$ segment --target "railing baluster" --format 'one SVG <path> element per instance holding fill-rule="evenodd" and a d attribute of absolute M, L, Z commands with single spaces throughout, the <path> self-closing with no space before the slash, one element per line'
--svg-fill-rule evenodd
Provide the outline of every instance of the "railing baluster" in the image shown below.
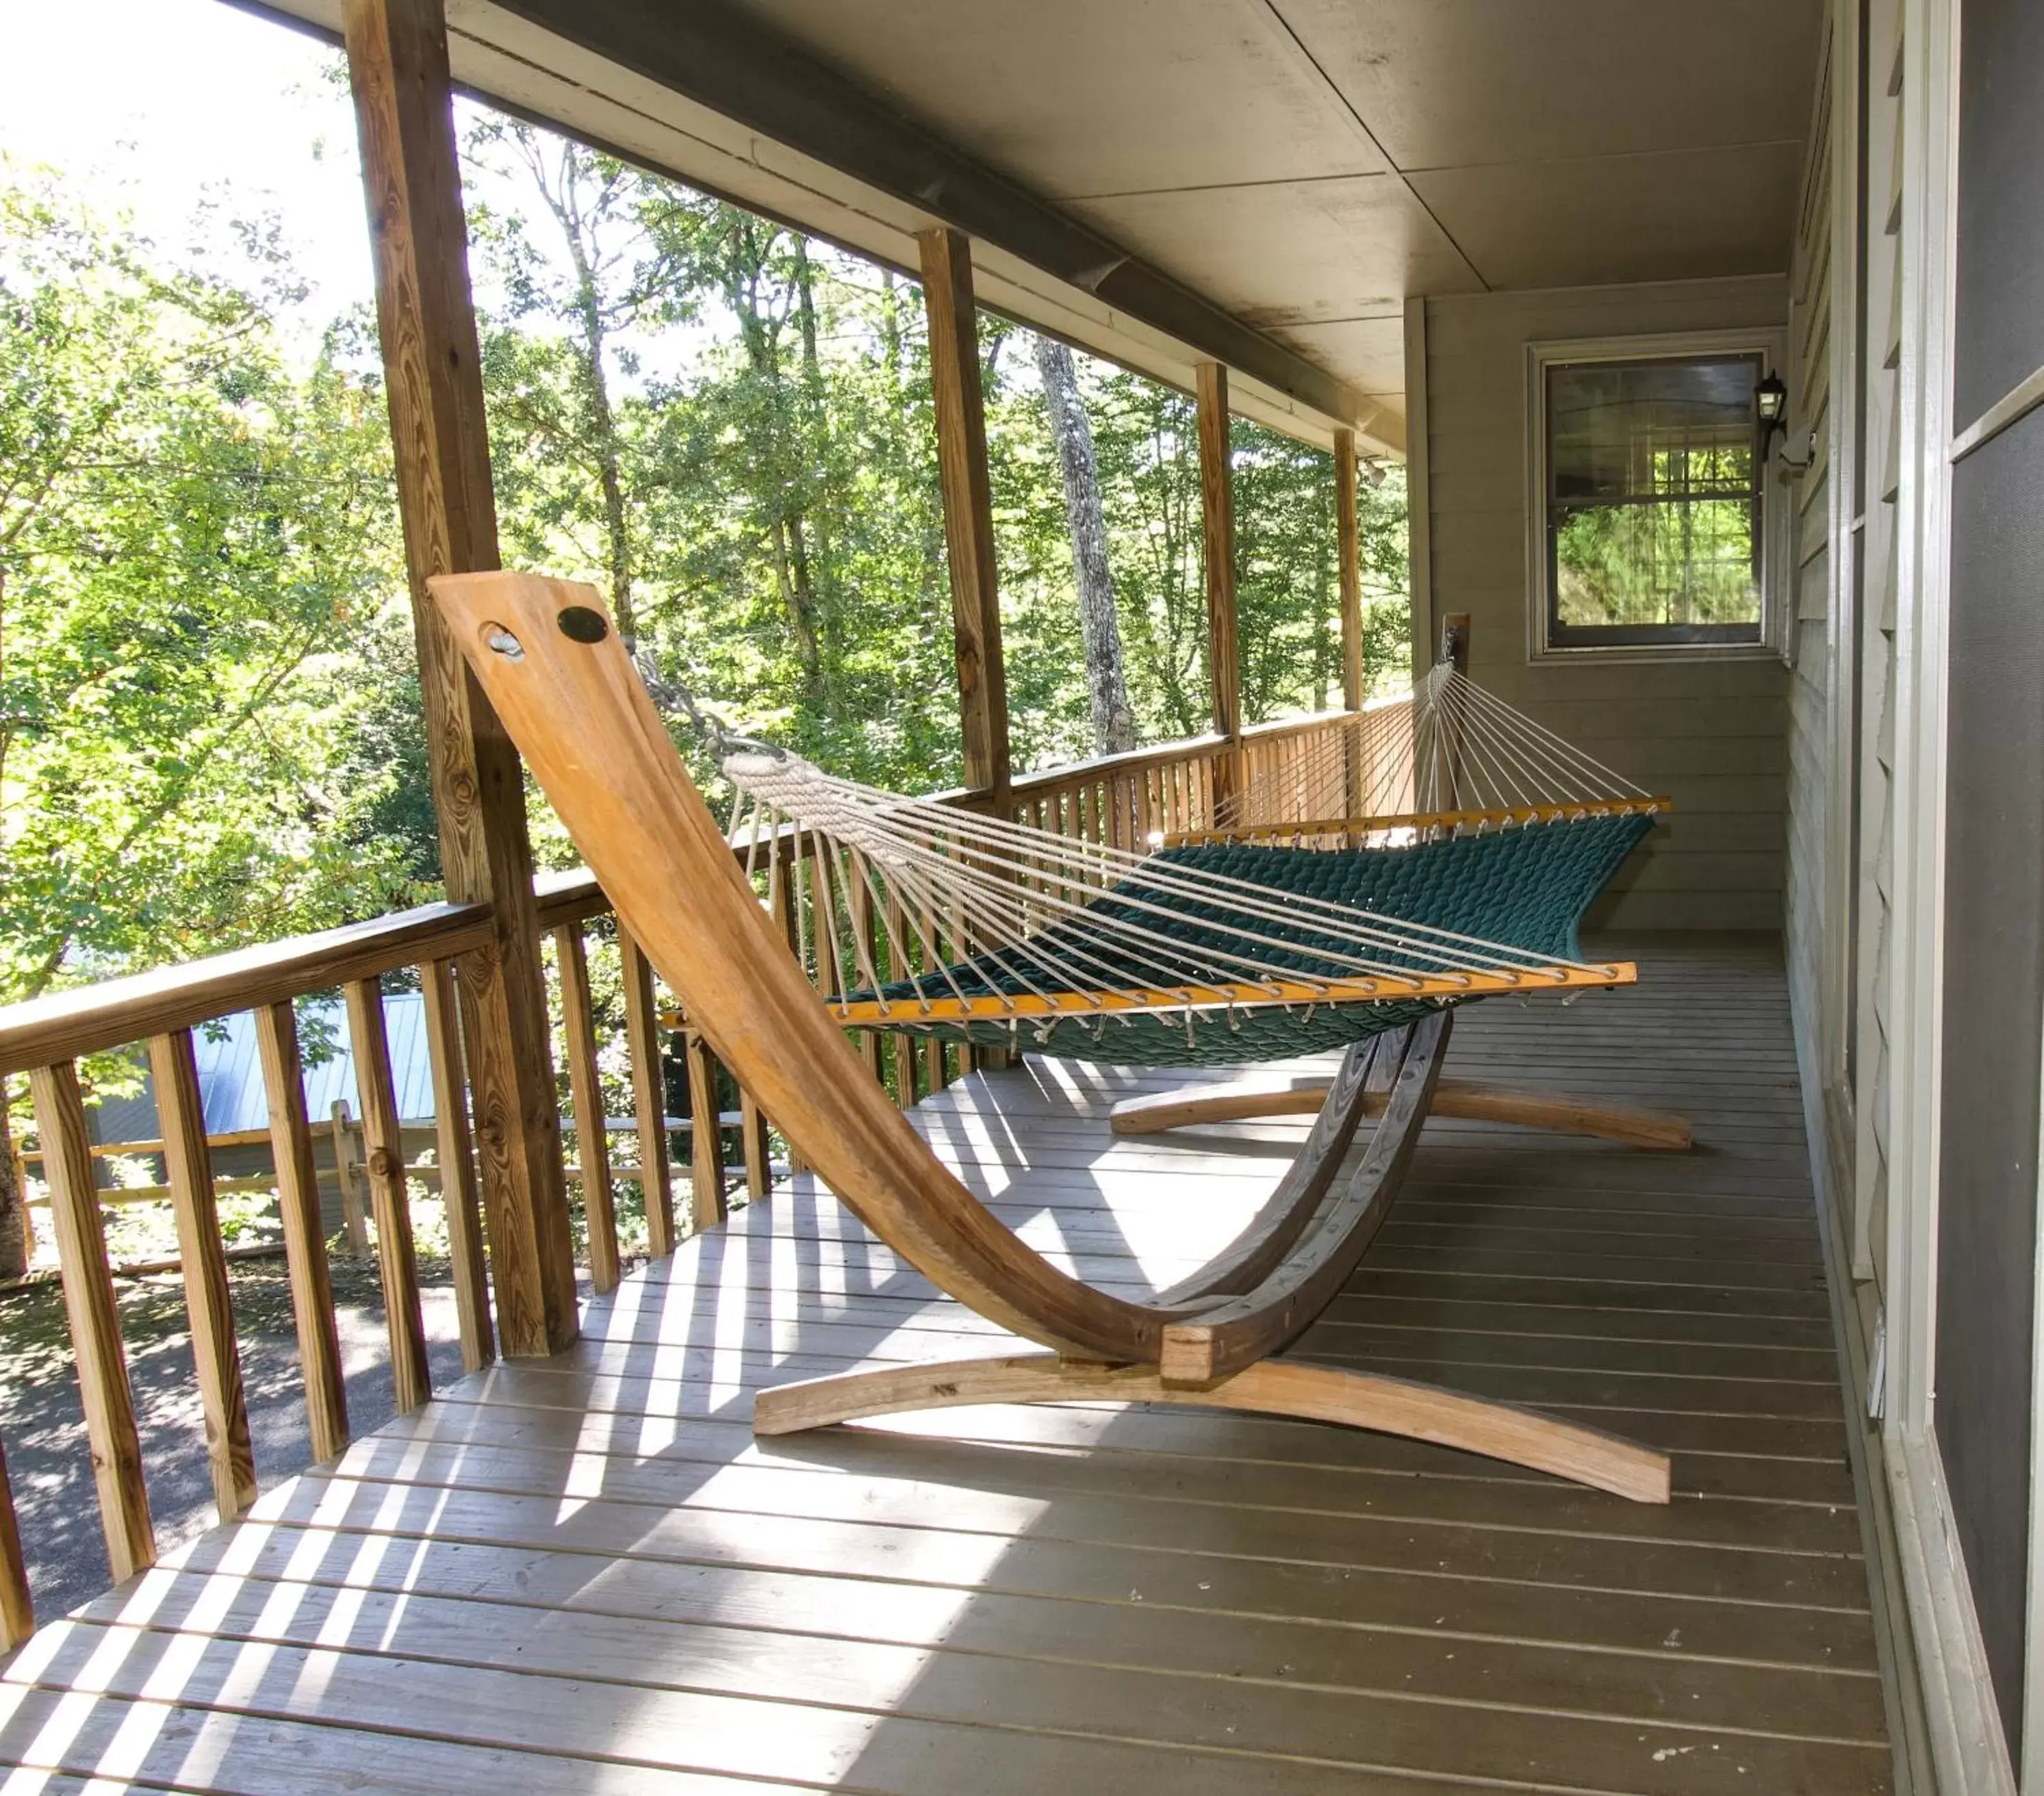
<path fill-rule="evenodd" d="M 640 1162 L 639 1169 L 651 1255 L 657 1258 L 672 1254 L 676 1243 L 670 1172 L 666 1130 L 666 1102 L 659 1025 L 651 965 L 632 937 L 620 926 L 619 938 L 623 961 L 628 1046 L 630 1060 Z"/>
<path fill-rule="evenodd" d="M 386 1311 L 395 1406 L 402 1413 L 425 1403 L 431 1394 L 398 1110 L 393 1084 L 380 980 L 375 976 L 348 983 L 344 993 L 362 1123 L 367 1180 L 376 1226 L 376 1248 Z"/>
<path fill-rule="evenodd" d="M 846 987 L 864 984 L 864 967 L 872 963 L 874 931 L 873 896 L 863 859 L 854 854 L 846 881 L 851 926 L 855 935 L 854 959 L 846 972 Z M 869 1030 L 857 1032 L 859 1052 L 876 1081 L 882 1077 L 883 1048 L 879 1032 Z"/>
<path fill-rule="evenodd" d="M 323 1462 L 337 1456 L 348 1443 L 349 1430 L 311 1130 L 305 1105 L 298 1042 L 293 1005 L 289 1000 L 263 1007 L 256 1012 L 258 1046 L 263 1068 L 280 1208 L 313 1459 Z"/>
<path fill-rule="evenodd" d="M 781 876 L 771 880 L 770 911 L 774 922 L 781 929 L 791 954 L 801 965 L 796 908 L 798 900 L 794 890 L 797 872 L 801 859 L 799 835 L 791 839 L 785 848 L 777 845 L 773 853 L 786 862 L 785 867 L 776 866 Z M 790 1175 L 803 1172 L 805 1164 L 795 1142 L 788 1142 Z"/>
<path fill-rule="evenodd" d="M 31 1070 L 31 1088 L 62 1272 L 63 1291 L 109 1559 L 116 1583 L 154 1564 L 156 1547 L 114 1291 L 106 1247 L 82 1097 L 74 1062 L 67 1061 Z"/>
<path fill-rule="evenodd" d="M 615 1211 L 614 1187 L 609 1157 L 607 1120 L 601 1090 L 585 940 L 581 924 L 559 927 L 553 931 L 563 999 L 564 1027 L 592 1282 L 595 1291 L 604 1294 L 617 1288 L 621 1272 Z"/>
<path fill-rule="evenodd" d="M 352 1124 L 345 1101 L 336 1099 L 330 1111 L 331 1136 L 348 1256 L 353 1261 L 366 1257 L 368 1245 L 367 1227 L 359 1195 L 349 1159 Z"/>
<path fill-rule="evenodd" d="M 840 991 L 840 954 L 832 877 L 824 838 L 815 837 L 811 854 L 810 923 L 815 959 L 814 981 L 819 993 L 828 996 Z"/>
<path fill-rule="evenodd" d="M 245 1396 L 194 1051 L 190 1031 L 182 1030 L 152 1038 L 148 1046 L 179 1249 L 184 1291 L 217 1509 L 222 1522 L 234 1521 L 253 1502 L 257 1491 Z"/>
<path fill-rule="evenodd" d="M 933 1095 L 946 1088 L 950 1081 L 943 1040 L 931 1036 L 921 1042 L 928 1093 Z M 924 957 L 933 961 L 924 971 L 933 972 L 944 950 L 938 935 L 935 913 L 927 904 L 921 908 L 921 927 Z"/>
<path fill-rule="evenodd" d="M 449 959 L 430 960 L 421 968 L 424 1009 L 435 1103 L 436 1148 L 463 1363 L 472 1372 L 492 1362 L 495 1352 L 485 1243 L 472 1144 L 467 1088 L 459 1024 L 455 964 Z"/>
<path fill-rule="evenodd" d="M 34 1629 L 33 1608 L 3 1449 L 0 1446 L 0 1652 L 10 1652 L 27 1639 Z"/>
<path fill-rule="evenodd" d="M 723 1184 L 723 1164 L 717 1060 L 699 1031 L 686 1028 L 683 1036 L 683 1049 L 690 1086 L 691 1126 L 690 1176 L 691 1179 L 690 1232 L 699 1233 L 724 1222 L 725 1211 Z"/>
<path fill-rule="evenodd" d="M 761 1201 L 770 1195 L 772 1178 L 771 1149 L 768 1118 L 750 1092 L 740 1086 L 740 1138 L 748 1200 Z"/>
<path fill-rule="evenodd" d="M 886 971 L 890 982 L 907 977 L 911 970 L 907 957 L 909 946 L 907 912 L 890 886 L 886 903 Z M 899 1106 L 906 1110 L 916 1102 L 916 1042 L 905 1030 L 893 1032 L 890 1044 Z"/>

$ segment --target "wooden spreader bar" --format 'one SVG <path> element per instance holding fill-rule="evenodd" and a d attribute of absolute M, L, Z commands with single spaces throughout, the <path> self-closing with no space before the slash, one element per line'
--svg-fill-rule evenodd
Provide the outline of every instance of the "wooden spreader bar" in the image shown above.
<path fill-rule="evenodd" d="M 1167 833 L 1163 839 L 1168 846 L 1231 840 L 1284 839 L 1343 835 L 1357 837 L 1408 828 L 1417 831 L 1466 826 L 1514 826 L 1590 816 L 1662 814 L 1673 809 L 1673 800 L 1663 796 L 1630 799 L 1600 799 L 1593 801 L 1318 819 L 1304 820 L 1210 826 L 1195 830 Z"/>
<path fill-rule="evenodd" d="M 831 1015 L 845 1027 L 901 1027 L 926 1023 L 1020 1020 L 1050 1017 L 1090 1017 L 1112 1015 L 1392 1001 L 1614 987 L 1637 982 L 1636 964 L 1623 962 L 1588 966 L 1555 965 L 1520 973 L 1474 973 L 1409 977 L 1397 974 L 1327 979 L 1222 983 L 1090 992 L 1044 992 L 966 997 L 932 992 L 924 1000 L 827 1001 Z M 942 974 L 924 975 L 925 986 L 941 987 Z"/>
<path fill-rule="evenodd" d="M 1116 1397 L 1260 1410 L 1406 1435 L 1539 1468 L 1642 1502 L 1669 1499 L 1666 1458 L 1559 1420 L 1457 1393 L 1339 1369 L 1270 1359 L 1304 1333 L 1350 1276 L 1393 1200 L 1437 1089 L 1453 1011 L 1441 1009 L 1349 1053 L 1301 1157 L 1238 1241 L 1201 1275 L 1151 1303 L 1131 1302 L 1073 1279 L 1024 1244 L 940 1162 L 892 1103 L 847 1038 L 842 1011 L 818 1000 L 705 807 L 592 588 L 526 576 L 483 573 L 432 579 L 434 601 L 499 716 L 614 904 L 621 925 L 680 998 L 690 1019 L 842 1203 L 936 1287 L 1048 1353 L 816 1381 L 762 1395 L 755 1425 L 774 1433 L 893 1410 L 972 1402 Z M 1374 1099 L 1384 1115 L 1359 1157 L 1348 1149 Z M 1629 967 L 1593 969 L 1590 983 L 1624 983 Z"/>

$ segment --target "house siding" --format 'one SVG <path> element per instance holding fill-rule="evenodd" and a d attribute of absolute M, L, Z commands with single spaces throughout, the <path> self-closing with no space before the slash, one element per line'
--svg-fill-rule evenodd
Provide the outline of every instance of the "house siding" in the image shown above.
<path fill-rule="evenodd" d="M 1793 609 L 1790 625 L 1785 932 L 1792 1003 L 1801 1023 L 1805 1050 L 1827 1054 L 1829 1037 L 1819 1026 L 1826 986 L 1827 911 L 1833 904 L 1830 874 L 1830 786 L 1834 753 L 1830 694 L 1835 627 L 1831 529 L 1835 414 L 1831 396 L 1832 60 L 1827 49 L 1822 59 L 1792 267 L 1788 380 L 1793 424 L 1785 439 L 1792 454 L 1813 436 L 1812 466 L 1795 488 L 1792 550 Z"/>
<path fill-rule="evenodd" d="M 1781 278 L 1765 278 L 1447 297 L 1425 301 L 1428 583 L 1432 616 L 1470 615 L 1472 677 L 1629 778 L 1674 799 L 1674 814 L 1620 873 L 1591 915 L 1592 925 L 1639 929 L 1780 929 L 1786 870 L 1788 679 L 1779 659 L 1533 663 L 1528 657 L 1527 345 L 1548 340 L 1782 326 L 1788 297 Z"/>

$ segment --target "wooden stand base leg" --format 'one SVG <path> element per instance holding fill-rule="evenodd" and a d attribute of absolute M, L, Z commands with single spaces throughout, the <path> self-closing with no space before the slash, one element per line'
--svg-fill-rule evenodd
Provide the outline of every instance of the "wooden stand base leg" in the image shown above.
<path fill-rule="evenodd" d="M 1155 1366 L 1104 1366 L 1032 1353 L 881 1369 L 793 1383 L 763 1391 L 755 1399 L 755 1433 L 771 1437 L 882 1414 L 975 1404 L 1076 1400 L 1152 1401 L 1262 1413 L 1329 1422 L 1421 1440 L 1529 1468 L 1641 1502 L 1668 1502 L 1671 1475 L 1668 1457 L 1615 1437 L 1525 1410 L 1413 1382 L 1285 1360 L 1267 1360 L 1207 1387 L 1166 1385 Z"/>
<path fill-rule="evenodd" d="M 1443 1078 L 1436 1089 L 1429 1114 L 1439 1118 L 1496 1122 L 1610 1140 L 1638 1147 L 1666 1151 L 1688 1150 L 1693 1144 L 1688 1120 L 1665 1113 L 1617 1106 L 1566 1094 Z M 1178 1127 L 1317 1112 L 1330 1088 L 1325 1081 L 1276 1086 L 1266 1081 L 1241 1081 L 1124 1100 L 1111 1111 L 1111 1126 L 1116 1135 L 1143 1134 Z M 1381 1111 L 1384 1099 L 1377 1095 L 1373 1107 Z"/>

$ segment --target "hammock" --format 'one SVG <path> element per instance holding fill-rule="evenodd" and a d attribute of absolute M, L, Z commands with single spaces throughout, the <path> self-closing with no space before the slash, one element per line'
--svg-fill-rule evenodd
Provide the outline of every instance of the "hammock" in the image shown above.
<path fill-rule="evenodd" d="M 1576 935 L 1582 912 L 1665 807 L 1445 667 L 1412 699 L 1362 715 L 1266 782 L 1249 781 L 1224 815 L 1239 820 L 1358 787 L 1356 769 L 1373 769 L 1372 800 L 1417 780 L 1424 808 L 1308 813 L 1307 822 L 1221 823 L 1146 856 L 832 777 L 796 754 L 718 735 L 720 767 L 742 796 L 734 834 L 755 870 L 760 848 L 789 832 L 815 839 L 809 908 L 831 920 L 818 961 L 846 971 L 828 1003 L 840 1023 L 1120 1064 L 1179 1067 L 1273 1059 L 1346 1046 L 1477 996 L 1605 987 L 1630 981 L 1631 967 L 1585 961 Z M 874 920 L 884 931 L 887 977 L 875 962 Z M 778 882 L 783 856 L 768 855 L 767 879 Z M 1431 800 L 1456 793 L 1473 801 L 1453 808 Z"/>
<path fill-rule="evenodd" d="M 912 973 L 882 980 L 870 934 L 825 922 L 817 955 L 864 982 L 820 1002 L 704 804 L 592 589 L 513 574 L 432 577 L 430 593 L 474 674 L 630 932 L 682 1000 L 691 1023 L 840 1201 L 936 1286 L 1047 1351 L 852 1372 L 759 1392 L 755 1430 L 775 1434 L 893 1411 L 984 1402 L 1155 1400 L 1335 1421 L 1467 1449 L 1653 1503 L 1669 1501 L 1666 1456 L 1578 1424 L 1404 1380 L 1277 1357 L 1344 1287 L 1395 1196 L 1428 1113 L 1496 1116 L 1584 1133 L 1592 1107 L 1540 1094 L 1453 1092 L 1440 1073 L 1455 1004 L 1495 991 L 1577 990 L 1623 982 L 1632 969 L 1581 961 L 1573 935 L 1581 908 L 1651 817 L 1639 799 L 1582 794 L 1390 823 L 1344 804 L 1312 836 L 1334 852 L 1241 840 L 1258 819 L 1216 819 L 1220 839 L 1144 858 L 831 779 L 797 758 L 728 743 L 721 758 L 753 808 L 748 853 L 792 817 L 809 836 L 817 916 L 885 917 L 888 954 Z M 942 1165 L 853 1051 L 843 1026 L 1045 1030 L 1060 1051 L 1126 1036 L 1144 1055 L 1197 1050 L 1201 1030 L 1242 1059 L 1255 1042 L 1296 1052 L 1328 1018 L 1354 1030 L 1301 1153 L 1232 1245 L 1194 1276 L 1145 1302 L 1084 1284 L 1025 1245 Z M 1456 781 L 1489 749 L 1477 707 L 1443 679 L 1412 716 Z M 1270 1113 L 1231 1094 L 1195 1102 L 1217 1117 Z M 1351 1155 L 1362 1121 L 1375 1115 L 1366 1147 Z M 784 877 L 778 839 L 766 877 Z"/>

